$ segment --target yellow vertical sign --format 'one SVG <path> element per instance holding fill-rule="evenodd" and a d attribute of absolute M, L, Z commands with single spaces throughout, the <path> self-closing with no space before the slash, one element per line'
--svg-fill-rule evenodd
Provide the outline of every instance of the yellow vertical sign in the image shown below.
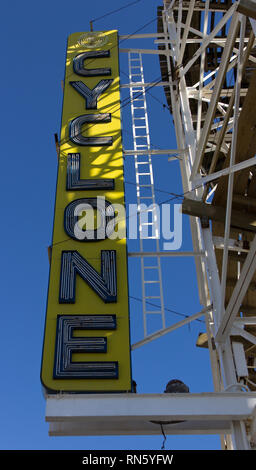
<path fill-rule="evenodd" d="M 67 50 L 63 107 L 52 247 L 41 375 L 42 382 L 47 391 L 86 392 L 119 392 L 131 390 L 130 346 L 126 239 L 115 238 L 115 204 L 124 204 L 124 190 L 120 111 L 118 44 L 117 30 L 93 33 L 75 33 L 69 36 Z"/>

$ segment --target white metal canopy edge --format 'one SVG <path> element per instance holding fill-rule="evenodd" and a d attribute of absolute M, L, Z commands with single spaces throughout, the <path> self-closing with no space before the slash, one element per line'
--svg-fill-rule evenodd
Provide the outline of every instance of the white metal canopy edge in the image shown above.
<path fill-rule="evenodd" d="M 210 434 L 225 433 L 230 430 L 232 422 L 246 420 L 253 416 L 256 405 L 256 393 L 237 393 L 223 392 L 221 393 L 169 394 L 80 394 L 66 394 L 47 396 L 46 403 L 46 421 L 50 423 L 49 431 L 50 435 L 152 435 L 161 434 L 161 423 L 166 434 L 195 434 L 206 433 Z"/>
<path fill-rule="evenodd" d="M 81 423 L 67 422 L 54 422 L 49 424 L 49 436 L 116 436 L 124 435 L 128 436 L 137 435 L 158 435 L 162 434 L 161 426 L 157 423 L 153 423 L 147 422 L 148 426 L 138 420 L 130 422 L 121 421 L 113 423 L 113 427 L 104 426 L 104 422 L 98 420 L 95 422 L 91 420 L 85 424 Z M 230 422 L 224 420 L 222 421 L 214 421 L 210 427 L 208 421 L 190 421 L 185 423 L 176 423 L 164 425 L 164 432 L 168 435 L 180 435 L 184 434 L 188 435 L 201 434 L 207 435 L 216 434 L 225 434 L 230 433 Z"/>

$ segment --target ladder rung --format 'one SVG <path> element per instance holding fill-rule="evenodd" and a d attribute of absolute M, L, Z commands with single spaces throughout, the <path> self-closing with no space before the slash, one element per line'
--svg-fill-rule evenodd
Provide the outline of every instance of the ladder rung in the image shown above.
<path fill-rule="evenodd" d="M 150 226 L 154 225 L 154 222 L 146 223 L 147 222 L 139 224 L 142 226 L 149 226 L 152 225 Z"/>
<path fill-rule="evenodd" d="M 146 280 L 143 282 L 149 284 L 150 283 L 151 284 L 156 283 L 160 283 L 160 280 Z"/>
<path fill-rule="evenodd" d="M 136 162 L 137 165 L 141 164 L 139 165 L 144 164 L 150 165 L 149 164 L 149 162 Z"/>
<path fill-rule="evenodd" d="M 144 266 L 144 269 L 159 269 L 159 266 Z"/>
<path fill-rule="evenodd" d="M 143 107 L 133 107 L 133 109 L 146 109 Z"/>
<path fill-rule="evenodd" d="M 162 314 L 162 312 L 159 306 L 159 310 L 146 311 L 145 313 L 148 314 L 152 314 L 150 313 L 155 314 L 157 313 L 158 314 Z"/>
<path fill-rule="evenodd" d="M 153 197 L 151 196 L 141 196 L 138 198 L 143 199 L 149 199 L 153 200 Z"/>
<path fill-rule="evenodd" d="M 154 209 L 149 208 L 146 210 L 142 212 L 144 213 L 149 213 L 153 215 Z M 140 210 L 139 207 L 138 210 Z"/>
<path fill-rule="evenodd" d="M 153 236 L 149 237 L 151 236 L 145 237 L 144 235 L 143 240 L 154 240 L 159 239 L 159 237 Z"/>
<path fill-rule="evenodd" d="M 140 184 L 140 181 L 138 181 L 136 187 L 137 185 L 138 190 L 141 186 L 142 188 L 144 184 L 145 186 L 145 181 L 143 184 Z M 147 186 L 146 184 L 146 187 L 152 187 L 153 185 L 152 184 L 148 184 Z M 152 190 L 153 192 L 153 187 Z"/>
<path fill-rule="evenodd" d="M 159 296 L 146 296 L 143 298 L 150 299 L 161 299 L 161 297 Z"/>

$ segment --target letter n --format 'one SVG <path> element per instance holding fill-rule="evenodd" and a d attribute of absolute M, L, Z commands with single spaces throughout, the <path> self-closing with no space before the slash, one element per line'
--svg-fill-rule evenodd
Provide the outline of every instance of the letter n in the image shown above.
<path fill-rule="evenodd" d="M 73 251 L 62 251 L 60 280 L 59 299 L 59 303 L 75 303 L 76 275 L 79 274 L 80 276 L 94 291 L 105 303 L 116 302 L 117 300 L 117 290 L 116 267 L 116 254 L 115 250 L 101 250 L 101 275 L 90 265 L 88 261 L 79 254 L 79 252 L 71 250 Z"/>

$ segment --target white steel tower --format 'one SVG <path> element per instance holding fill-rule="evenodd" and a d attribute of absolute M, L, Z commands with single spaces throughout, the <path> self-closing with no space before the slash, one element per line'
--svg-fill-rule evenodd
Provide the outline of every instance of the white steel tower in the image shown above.
<path fill-rule="evenodd" d="M 197 274 L 200 300 L 203 306 L 212 305 L 212 311 L 208 318 L 208 333 L 197 340 L 199 345 L 209 344 L 215 388 L 219 392 L 226 390 L 237 392 L 243 390 L 245 394 L 256 389 L 255 357 L 256 335 L 256 321 L 255 270 L 256 266 L 255 209 L 255 162 L 256 144 L 254 107 L 256 88 L 255 30 L 256 2 L 248 1 L 177 1 L 165 0 L 163 9 L 159 9 L 158 31 L 165 33 L 165 39 L 160 47 L 164 51 L 171 51 L 171 55 L 162 56 L 161 61 L 162 78 L 169 81 L 169 86 L 164 87 L 174 120 L 178 147 L 187 151 L 180 165 L 185 196 L 182 205 L 183 214 L 189 214 L 194 250 L 204 250 L 204 255 L 196 259 Z M 231 422 L 232 444 L 226 441 L 227 448 L 248 449 L 251 436 L 248 424 L 242 421 Z"/>

